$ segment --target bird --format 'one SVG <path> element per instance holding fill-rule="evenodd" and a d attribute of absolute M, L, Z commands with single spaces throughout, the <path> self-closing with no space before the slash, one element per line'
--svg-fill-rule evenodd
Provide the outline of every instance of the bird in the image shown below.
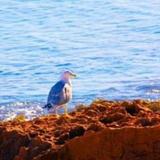
<path fill-rule="evenodd" d="M 71 71 L 67 71 L 69 70 L 62 72 L 60 79 L 50 90 L 48 96 L 47 103 L 44 107 L 45 109 L 46 107 L 49 113 L 55 113 L 58 117 L 58 112 L 57 110 L 62 107 L 64 107 L 64 114 L 67 115 L 67 104 L 72 98 L 72 84 L 71 79 L 75 78 L 76 76 L 76 74 Z"/>

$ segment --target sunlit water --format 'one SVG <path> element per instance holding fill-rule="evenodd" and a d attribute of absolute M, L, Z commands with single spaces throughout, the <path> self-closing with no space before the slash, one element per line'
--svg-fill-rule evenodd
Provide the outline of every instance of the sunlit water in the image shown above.
<path fill-rule="evenodd" d="M 113 100 L 142 98 L 151 100 L 160 98 L 160 0 L 151 1 L 147 0 L 143 1 L 121 0 L 114 1 L 110 0 L 32 0 L 25 1 L 19 0 L 0 0 L 0 81 L 0 119 L 8 119 L 14 117 L 18 113 L 25 113 L 28 118 L 32 118 L 43 113 L 41 106 L 45 104 L 50 87 L 58 80 L 61 72 L 66 69 L 70 69 L 78 74 L 78 78 L 73 81 L 74 95 L 69 107 L 73 108 L 75 104 L 84 103 L 89 103 L 95 98 L 100 97 Z"/>

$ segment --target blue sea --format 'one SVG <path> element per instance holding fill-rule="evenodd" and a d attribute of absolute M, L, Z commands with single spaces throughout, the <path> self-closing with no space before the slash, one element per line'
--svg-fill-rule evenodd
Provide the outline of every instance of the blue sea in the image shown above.
<path fill-rule="evenodd" d="M 0 0 L 0 96 L 0 119 L 10 119 L 14 117 L 18 114 L 24 113 L 29 119 L 43 114 L 42 106 L 46 103 L 47 96 L 50 89 L 59 79 L 61 72 L 68 69 L 74 71 L 78 76 L 73 81 L 73 99 L 68 105 L 71 110 L 75 105 L 83 103 L 88 104 L 96 98 L 103 98 L 111 100 L 142 99 L 156 100 L 160 99 L 160 0 L 151 1 L 147 0 L 141 1 L 135 0 L 77 0 Z"/>

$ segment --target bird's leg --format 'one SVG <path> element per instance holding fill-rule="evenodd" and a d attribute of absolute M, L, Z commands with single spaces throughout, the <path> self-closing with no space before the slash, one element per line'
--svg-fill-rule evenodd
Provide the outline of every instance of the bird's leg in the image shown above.
<path fill-rule="evenodd" d="M 56 106 L 55 111 L 55 115 L 58 116 L 58 110 Z"/>
<path fill-rule="evenodd" d="M 54 106 L 53 113 L 57 116 L 55 117 L 59 117 L 58 110 L 58 106 Z"/>
<path fill-rule="evenodd" d="M 67 115 L 68 114 L 67 105 L 64 105 L 64 114 Z"/>
<path fill-rule="evenodd" d="M 69 113 L 68 115 L 68 111 L 67 108 L 68 110 L 67 105 L 62 106 L 64 107 L 64 116 L 67 118 L 72 119 L 72 117 Z"/>

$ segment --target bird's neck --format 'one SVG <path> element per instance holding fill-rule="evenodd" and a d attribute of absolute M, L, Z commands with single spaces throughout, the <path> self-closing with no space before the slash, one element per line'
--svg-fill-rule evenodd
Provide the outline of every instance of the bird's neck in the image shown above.
<path fill-rule="evenodd" d="M 72 85 L 71 79 L 63 78 L 60 80 L 65 81 L 63 82 L 70 84 L 68 85 Z"/>

